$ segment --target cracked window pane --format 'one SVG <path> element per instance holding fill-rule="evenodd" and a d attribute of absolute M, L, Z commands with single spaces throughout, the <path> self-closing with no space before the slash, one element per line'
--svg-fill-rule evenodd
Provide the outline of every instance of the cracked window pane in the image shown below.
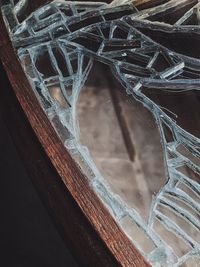
<path fill-rule="evenodd" d="M 86 175 L 94 189 L 108 208 L 117 222 L 148 261 L 154 266 L 200 266 L 200 223 L 199 219 L 200 211 L 200 171 L 199 100 L 200 78 L 199 39 L 200 29 L 200 8 L 198 0 L 182 0 L 160 1 L 157 6 L 151 1 L 114 0 L 110 4 L 86 2 L 53 1 L 47 5 L 38 7 L 26 0 L 16 1 L 9 0 L 1 9 L 12 41 L 25 72 L 40 103 L 65 146 Z"/>
<path fill-rule="evenodd" d="M 152 199 L 166 182 L 164 167 L 164 158 L 158 129 L 154 118 L 148 110 L 143 108 L 142 104 L 136 101 L 128 96 L 118 81 L 114 78 L 112 78 L 112 74 L 105 65 L 96 63 L 93 67 L 78 100 L 77 107 L 77 114 L 80 131 L 80 143 L 87 147 L 94 162 L 101 174 L 106 180 L 113 192 L 119 195 L 129 206 L 135 208 L 142 216 L 147 222 L 151 205 Z"/>

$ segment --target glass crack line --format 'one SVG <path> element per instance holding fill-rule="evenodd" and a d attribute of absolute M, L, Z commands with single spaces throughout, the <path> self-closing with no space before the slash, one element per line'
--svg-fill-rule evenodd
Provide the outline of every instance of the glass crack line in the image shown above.
<path fill-rule="evenodd" d="M 174 31 L 178 33 L 183 32 L 190 33 L 192 28 L 198 35 L 199 27 L 187 27 L 182 26 L 199 6 L 195 1 L 171 1 L 165 4 L 151 9 L 140 11 L 131 3 L 120 5 L 120 1 L 115 1 L 110 5 L 100 3 L 55 1 L 34 11 L 27 18 L 20 22 L 18 19 L 29 2 L 19 1 L 16 6 L 12 1 L 1 8 L 10 34 L 11 39 L 20 59 L 25 72 L 39 101 L 71 155 L 79 155 L 90 175 L 93 187 L 107 206 L 119 224 L 123 224 L 124 218 L 128 217 L 134 223 L 140 227 L 149 240 L 154 244 L 155 248 L 150 254 L 145 253 L 142 247 L 137 244 L 137 240 L 132 240 L 147 259 L 155 266 L 179 266 L 193 256 L 199 256 L 200 245 L 185 230 L 180 228 L 171 218 L 167 218 L 159 209 L 161 205 L 179 215 L 193 227 L 198 228 L 199 222 L 187 211 L 168 199 L 169 194 L 175 199 L 186 203 L 199 217 L 200 203 L 179 186 L 184 185 L 192 191 L 199 200 L 200 184 L 178 171 L 179 166 L 189 166 L 195 173 L 200 174 L 200 168 L 178 150 L 179 146 L 184 146 L 196 158 L 200 158 L 199 139 L 177 125 L 176 121 L 169 117 L 164 110 L 145 95 L 143 89 L 163 91 L 167 90 L 179 92 L 186 90 L 200 90 L 200 60 L 174 51 L 163 46 L 142 32 L 147 28 L 156 31 L 170 32 Z M 118 196 L 113 193 L 95 165 L 89 151 L 80 143 L 78 122 L 76 116 L 76 104 L 80 93 L 95 60 L 102 62 L 110 67 L 114 75 L 121 83 L 127 92 L 151 111 L 155 118 L 159 129 L 165 158 L 168 181 L 160 190 L 152 202 L 148 223 L 145 222 L 137 211 L 131 208 Z M 171 245 L 167 244 L 154 228 L 156 220 L 159 220 L 167 230 L 181 237 L 191 248 L 190 252 L 180 257 L 175 252 Z M 189 8 L 172 26 L 150 21 L 151 17 L 180 6 L 185 6 L 189 3 Z M 173 135 L 173 141 L 168 142 L 165 134 L 164 127 L 168 127 Z M 156 67 L 161 57 L 165 59 L 167 65 L 161 69 Z M 58 97 L 52 96 L 52 92 L 57 86 L 60 90 Z M 43 68 L 40 63 L 42 61 L 49 66 L 48 70 Z M 60 67 L 60 57 L 64 63 Z M 197 228 L 195 234 L 200 235 Z M 55 117 L 59 120 L 54 122 Z"/>

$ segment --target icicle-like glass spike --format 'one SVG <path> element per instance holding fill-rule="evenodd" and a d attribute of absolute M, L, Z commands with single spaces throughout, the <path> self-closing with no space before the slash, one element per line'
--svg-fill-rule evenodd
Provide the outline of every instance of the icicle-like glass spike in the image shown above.
<path fill-rule="evenodd" d="M 195 112 L 194 104 L 199 102 L 200 78 L 200 5 L 198 0 L 172 0 L 155 7 L 149 0 L 148 10 L 139 5 L 139 1 L 135 1 L 115 0 L 111 4 L 84 2 L 54 1 L 33 11 L 27 0 L 15 1 L 9 0 L 2 8 L 3 15 L 12 41 L 20 59 L 25 72 L 40 103 L 72 157 L 77 161 L 93 187 L 111 212 L 118 223 L 129 236 L 147 260 L 154 266 L 164 266 L 168 267 L 177 266 L 200 266 L 200 223 L 199 219 L 200 213 L 200 139 L 199 128 L 194 129 L 191 125 L 196 116 L 198 125 L 199 121 L 199 114 Z M 152 186 L 152 196 L 144 195 L 150 204 L 147 208 L 148 214 L 143 215 L 143 210 L 136 207 L 136 203 L 129 204 L 120 194 L 116 194 L 107 181 L 89 149 L 81 141 L 77 116 L 77 108 L 80 112 L 79 118 L 85 119 L 84 112 L 88 107 L 90 98 L 82 96 L 85 101 L 78 102 L 79 96 L 95 61 L 100 62 L 109 69 L 123 87 L 123 95 L 126 99 L 124 107 L 131 106 L 134 100 L 139 107 L 138 125 L 146 127 L 143 112 L 149 112 L 155 119 L 160 136 L 164 157 L 160 154 L 159 146 L 149 158 L 145 159 L 147 172 L 152 182 L 159 186 L 157 193 Z M 135 165 L 139 166 L 136 175 L 140 172 L 140 163 L 123 115 L 123 111 L 119 103 L 119 97 L 115 87 L 110 93 L 121 129 L 122 136 L 126 137 L 125 144 L 130 159 Z M 165 173 L 166 179 L 159 184 L 159 180 L 154 180 L 153 177 L 163 172 L 150 174 L 148 165 L 152 162 L 160 166 L 165 164 Z M 95 94 L 96 103 L 103 103 L 101 97 L 105 91 L 98 90 Z M 138 179 L 141 189 L 146 187 L 141 174 Z M 156 139 L 153 128 L 147 139 Z M 113 129 L 113 138 L 120 138 L 115 129 Z M 99 81 L 105 79 L 107 70 L 103 77 L 99 77 Z M 157 156 L 157 161 L 151 161 L 151 157 Z M 110 106 L 111 101 L 107 101 L 105 108 Z M 94 116 L 98 104 L 94 104 Z M 104 118 L 109 119 L 110 110 Z M 100 68 L 101 65 L 95 65 L 96 70 Z M 184 108 L 179 109 L 180 101 Z M 134 120 L 129 114 L 133 125 Z M 191 124 L 185 124 L 186 119 Z M 143 138 L 144 143 L 149 141 Z"/>

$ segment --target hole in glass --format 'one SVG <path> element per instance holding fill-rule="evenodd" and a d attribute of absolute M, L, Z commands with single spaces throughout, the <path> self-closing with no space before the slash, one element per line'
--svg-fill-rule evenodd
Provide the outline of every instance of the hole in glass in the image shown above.
<path fill-rule="evenodd" d="M 194 32 L 187 33 L 181 32 L 176 32 L 176 33 L 159 30 L 154 30 L 144 27 L 138 27 L 140 26 L 136 27 L 143 33 L 154 41 L 166 47 L 175 52 L 192 57 L 199 58 L 200 52 L 200 45 L 199 47 L 200 39 L 199 34 L 198 34 Z M 191 50 L 191 42 L 193 47 Z"/>
<path fill-rule="evenodd" d="M 64 77 L 68 77 L 69 75 L 68 66 L 67 68 L 67 63 L 62 52 L 59 48 L 56 47 L 52 49 L 53 52 L 57 62 L 59 69 L 61 72 L 63 76 Z"/>
<path fill-rule="evenodd" d="M 132 207 L 136 207 L 143 217 L 147 219 L 153 195 L 157 193 L 166 181 L 164 170 L 163 155 L 159 133 L 154 119 L 149 111 L 131 97 L 127 95 L 125 90 L 112 76 L 111 71 L 102 64 L 95 64 L 86 84 L 80 95 L 77 105 L 77 114 L 80 127 L 80 142 L 88 148 L 95 163 L 102 175 L 110 185 L 113 191 L 119 195 Z"/>
<path fill-rule="evenodd" d="M 42 75 L 43 73 L 44 78 L 48 78 L 57 74 L 58 74 L 55 69 L 52 65 L 52 60 L 51 62 L 50 56 L 47 49 L 46 51 L 45 49 L 43 50 L 41 50 L 37 57 L 37 59 L 35 65 L 38 70 Z"/>
<path fill-rule="evenodd" d="M 184 91 L 184 88 L 178 92 L 174 92 L 171 90 L 166 88 L 160 89 L 153 89 L 143 88 L 142 90 L 144 94 L 150 98 L 155 103 L 161 107 L 169 116 L 177 122 L 177 124 L 190 133 L 199 138 L 200 136 L 200 122 L 199 118 L 200 106 L 200 95 L 199 91 Z"/>

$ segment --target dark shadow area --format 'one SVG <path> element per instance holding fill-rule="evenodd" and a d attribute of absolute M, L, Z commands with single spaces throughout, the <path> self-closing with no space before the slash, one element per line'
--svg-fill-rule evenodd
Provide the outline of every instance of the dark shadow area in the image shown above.
<path fill-rule="evenodd" d="M 162 31 L 162 29 L 158 30 L 154 30 L 149 28 L 146 28 L 142 26 L 143 27 L 137 27 L 138 30 L 142 33 L 149 37 L 155 42 L 177 53 L 185 55 L 191 57 L 195 58 L 199 58 L 200 50 L 199 46 L 200 40 L 199 34 L 196 33 L 191 31 L 192 32 L 183 32 L 179 31 L 175 32 L 166 31 Z M 191 47 L 191 43 L 192 45 L 192 50 Z"/>
<path fill-rule="evenodd" d="M 9 267 L 59 267 L 66 266 L 73 267 L 78 266 L 66 247 L 63 241 L 57 232 L 52 223 L 28 176 L 18 155 L 8 131 L 0 115 L 0 201 L 0 209 L 1 213 L 0 224 L 0 266 Z M 31 150 L 30 152 L 30 161 L 31 159 Z"/>

